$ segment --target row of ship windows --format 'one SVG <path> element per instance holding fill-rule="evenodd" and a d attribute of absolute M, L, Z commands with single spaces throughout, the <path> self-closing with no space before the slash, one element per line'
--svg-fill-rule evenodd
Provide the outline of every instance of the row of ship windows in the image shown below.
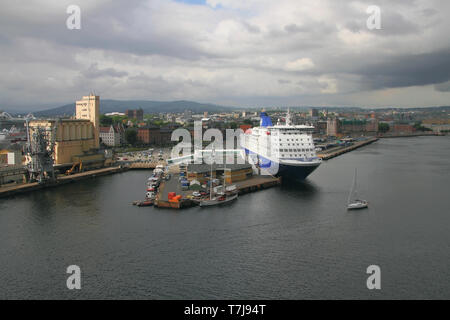
<path fill-rule="evenodd" d="M 314 150 L 312 149 L 280 149 L 280 152 L 311 152 Z"/>
<path fill-rule="evenodd" d="M 303 155 L 299 154 L 281 154 L 281 157 L 286 157 L 295 158 L 300 157 Z M 304 155 L 305 157 L 308 155 Z"/>
<path fill-rule="evenodd" d="M 296 143 L 298 144 L 292 144 L 292 146 L 297 146 L 295 145 L 300 146 L 300 144 Z M 306 146 L 312 146 L 312 144 L 306 144 Z M 290 142 L 289 144 L 288 142 L 287 146 L 291 146 Z M 283 146 L 283 144 L 281 143 L 278 145 Z M 305 146 L 303 145 L 305 144 L 301 143 L 301 146 Z"/>
<path fill-rule="evenodd" d="M 286 139 L 286 141 L 299 141 L 299 139 Z M 309 139 L 300 139 L 300 141 L 305 141 L 303 140 L 307 141 L 310 140 L 308 141 L 312 141 Z M 280 143 L 282 140 L 283 139 L 279 139 Z"/>

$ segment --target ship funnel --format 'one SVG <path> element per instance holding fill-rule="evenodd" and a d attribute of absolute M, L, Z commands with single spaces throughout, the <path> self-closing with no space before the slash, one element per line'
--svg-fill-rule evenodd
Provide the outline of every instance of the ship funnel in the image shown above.
<path fill-rule="evenodd" d="M 261 121 L 260 122 L 260 126 L 263 127 L 273 126 L 272 123 L 270 116 L 264 111 L 263 110 L 260 114 Z"/>

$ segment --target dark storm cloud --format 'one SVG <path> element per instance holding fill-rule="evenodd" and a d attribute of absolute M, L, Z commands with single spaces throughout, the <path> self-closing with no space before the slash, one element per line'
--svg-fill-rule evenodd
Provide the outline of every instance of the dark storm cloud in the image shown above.
<path fill-rule="evenodd" d="M 353 72 L 360 75 L 364 78 L 364 83 L 367 89 L 395 88 L 399 87 L 418 86 L 433 84 L 438 84 L 450 80 L 450 49 L 441 50 L 441 51 L 423 54 L 411 55 L 404 55 L 386 59 L 380 63 L 362 66 Z"/>
<path fill-rule="evenodd" d="M 295 101 L 307 95 L 314 101 L 331 101 L 338 93 L 343 102 L 346 94 L 364 95 L 363 91 L 429 85 L 439 99 L 443 100 L 449 86 L 449 24 L 446 14 L 450 8 L 450 2 L 435 0 L 372 0 L 369 2 L 324 0 L 318 1 L 285 0 L 271 1 L 213 0 L 217 5 L 214 9 L 207 5 L 192 5 L 166 0 L 141 0 L 129 2 L 106 0 L 89 1 L 79 0 L 81 11 L 81 30 L 67 30 L 66 25 L 66 8 L 72 1 L 31 0 L 24 2 L 5 0 L 0 13 L 0 103 L 19 101 L 24 105 L 51 98 L 55 101 L 69 101 L 93 88 L 112 98 L 172 99 L 189 97 L 220 103 L 217 99 L 228 99 L 237 103 L 245 97 L 252 97 L 257 101 Z M 366 9 L 369 4 L 380 5 L 382 12 L 382 30 L 369 31 L 366 26 L 367 15 Z M 49 96 L 49 89 L 55 94 Z"/>

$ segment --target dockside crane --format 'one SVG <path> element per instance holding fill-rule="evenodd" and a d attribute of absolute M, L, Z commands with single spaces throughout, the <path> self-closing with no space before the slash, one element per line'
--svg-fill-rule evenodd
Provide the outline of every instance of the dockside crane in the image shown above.
<path fill-rule="evenodd" d="M 30 181 L 32 182 L 36 181 L 42 183 L 54 182 L 56 178 L 54 171 L 54 153 L 56 138 L 56 132 L 59 121 L 56 121 L 54 126 L 49 127 L 51 128 L 41 126 L 33 127 L 33 130 L 30 130 L 28 118 L 26 121 L 27 135 L 27 139 L 26 152 L 29 159 L 27 166 Z"/>

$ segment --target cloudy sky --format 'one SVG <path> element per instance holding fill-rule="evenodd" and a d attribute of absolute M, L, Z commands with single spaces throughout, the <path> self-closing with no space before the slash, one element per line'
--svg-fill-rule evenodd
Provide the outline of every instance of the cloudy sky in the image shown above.
<path fill-rule="evenodd" d="M 450 0 L 377 0 L 361 1 L 315 0 L 140 0 L 133 1 L 89 0 L 2 0 L 0 15 L 0 109 L 21 110 L 57 106 L 71 102 L 92 91 L 107 99 L 190 100 L 228 105 L 257 106 L 304 105 L 328 106 L 334 105 L 378 107 L 385 106 L 414 107 L 419 106 L 450 105 Z M 71 30 L 66 27 L 67 7 L 74 4 L 81 8 L 81 30 Z M 366 22 L 370 15 L 366 11 L 371 4 L 381 7 L 381 30 L 368 30 Z"/>

